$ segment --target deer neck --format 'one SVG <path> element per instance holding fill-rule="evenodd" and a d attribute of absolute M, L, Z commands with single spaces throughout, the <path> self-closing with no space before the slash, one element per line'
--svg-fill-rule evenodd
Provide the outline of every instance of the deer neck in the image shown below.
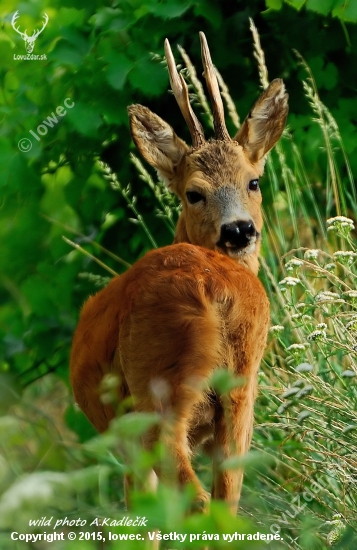
<path fill-rule="evenodd" d="M 251 271 L 257 276 L 259 269 L 259 260 L 260 242 L 258 242 L 256 246 L 256 250 L 254 254 L 249 255 L 236 258 L 233 258 L 233 261 L 243 266 Z M 186 225 L 185 217 L 182 211 L 177 223 L 173 244 L 186 243 L 193 244 L 190 240 L 187 232 Z M 217 252 L 220 252 L 219 248 L 217 248 Z"/>
<path fill-rule="evenodd" d="M 192 244 L 188 236 L 186 228 L 186 223 L 183 211 L 179 217 L 176 227 L 174 239 L 174 244 L 181 243 L 188 243 Z"/>

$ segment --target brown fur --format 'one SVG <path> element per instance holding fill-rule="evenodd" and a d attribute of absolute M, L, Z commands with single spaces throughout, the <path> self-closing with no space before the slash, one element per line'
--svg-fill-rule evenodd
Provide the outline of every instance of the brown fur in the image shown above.
<path fill-rule="evenodd" d="M 158 170 L 170 189 L 180 197 L 183 206 L 173 245 L 149 252 L 124 274 L 113 279 L 107 287 L 88 299 L 83 308 L 73 342 L 71 357 L 71 380 L 76 400 L 89 419 L 100 432 L 106 430 L 116 411 L 101 401 L 100 385 L 104 375 L 115 372 L 121 380 L 118 401 L 131 395 L 137 411 L 160 411 L 169 422 L 169 428 L 163 432 L 179 484 L 190 482 L 196 487 L 197 499 L 206 502 L 207 496 L 193 470 L 189 456 L 198 444 L 209 440 L 213 459 L 212 497 L 227 500 L 233 513 L 237 508 L 243 476 L 241 471 L 222 471 L 219 464 L 232 454 L 241 455 L 248 451 L 252 435 L 257 373 L 265 346 L 269 320 L 269 306 L 265 291 L 257 276 L 262 223 L 260 190 L 249 189 L 249 182 L 258 178 L 263 172 L 265 156 L 281 135 L 287 112 L 287 98 L 282 81 L 276 80 L 262 93 L 235 140 L 212 140 L 193 150 L 178 137 L 169 125 L 145 107 L 134 105 L 129 108 L 132 136 L 143 157 Z M 222 224 L 251 220 L 258 234 L 244 249 L 223 248 L 218 243 Z M 208 382 L 214 370 L 221 366 L 244 379 L 244 384 L 222 397 L 209 389 Z M 150 449 L 160 435 L 156 428 L 145 437 L 144 444 Z M 187 191 L 200 193 L 205 199 L 192 205 L 186 197 Z M 172 472 L 163 465 L 155 471 L 164 479 L 172 479 Z"/>
<path fill-rule="evenodd" d="M 248 450 L 252 431 L 254 398 L 256 387 L 256 375 L 264 349 L 269 318 L 269 305 L 263 287 L 254 274 L 224 255 L 188 244 L 177 244 L 150 252 L 122 276 L 114 278 L 109 285 L 86 302 L 73 342 L 71 363 L 72 369 L 71 380 L 77 402 L 97 429 L 104 432 L 115 412 L 101 403 L 99 390 L 101 378 L 107 373 L 116 372 L 126 383 L 126 395 L 134 395 L 137 411 L 154 411 L 158 409 L 154 390 L 156 382 L 166 382 L 167 394 L 163 396 L 164 405 L 172 411 L 174 426 L 168 447 L 176 456 L 178 478 L 181 483 L 192 481 L 201 497 L 206 498 L 190 465 L 188 443 L 196 430 L 210 420 L 206 437 L 213 434 L 216 460 L 235 454 L 243 454 Z M 202 389 L 217 366 L 224 366 L 233 373 L 244 376 L 246 381 L 243 387 L 232 391 L 229 396 L 230 405 L 227 409 L 231 417 L 225 421 L 222 410 L 218 410 L 218 419 L 213 421 L 216 414 Z M 220 473 L 217 468 L 213 496 L 229 500 L 234 508 L 237 501 L 238 481 L 233 482 L 237 474 L 233 472 Z M 153 441 L 146 441 L 150 447 Z"/>

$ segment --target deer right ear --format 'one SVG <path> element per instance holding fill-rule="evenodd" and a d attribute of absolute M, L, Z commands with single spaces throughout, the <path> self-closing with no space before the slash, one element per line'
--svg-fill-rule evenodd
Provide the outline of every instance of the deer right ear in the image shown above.
<path fill-rule="evenodd" d="M 239 130 L 234 138 L 242 147 L 251 162 L 256 163 L 265 159 L 265 155 L 269 152 L 279 139 L 284 129 L 285 124 L 288 112 L 288 98 L 283 81 L 275 78 L 260 96 Z"/>
<path fill-rule="evenodd" d="M 171 126 L 144 106 L 136 104 L 128 107 L 131 132 L 134 143 L 146 161 L 156 169 L 170 187 L 170 181 L 174 176 L 176 168 L 185 154 L 188 152 L 189 148 L 184 141 L 177 136 Z"/>

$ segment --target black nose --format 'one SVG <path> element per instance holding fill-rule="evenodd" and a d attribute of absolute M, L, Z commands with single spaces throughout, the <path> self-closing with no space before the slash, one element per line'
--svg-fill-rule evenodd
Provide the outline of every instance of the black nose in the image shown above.
<path fill-rule="evenodd" d="M 252 237 L 257 236 L 257 233 L 253 221 L 240 221 L 228 224 L 224 224 L 221 228 L 220 244 L 230 247 L 243 248 L 249 244 Z"/>

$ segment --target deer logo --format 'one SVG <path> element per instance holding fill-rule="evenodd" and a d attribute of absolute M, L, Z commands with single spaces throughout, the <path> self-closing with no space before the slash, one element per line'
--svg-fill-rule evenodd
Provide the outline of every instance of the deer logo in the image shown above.
<path fill-rule="evenodd" d="M 23 32 L 20 31 L 18 27 L 15 26 L 16 22 L 19 17 L 19 11 L 16 11 L 13 16 L 11 22 L 12 26 L 17 33 L 20 34 L 21 38 L 25 41 L 25 47 L 28 54 L 32 53 L 34 49 L 36 39 L 37 39 L 40 34 L 44 29 L 47 25 L 49 19 L 47 14 L 45 13 L 43 17 L 44 21 L 40 30 L 34 30 L 32 36 L 29 37 L 27 34 L 27 29 Z"/>

